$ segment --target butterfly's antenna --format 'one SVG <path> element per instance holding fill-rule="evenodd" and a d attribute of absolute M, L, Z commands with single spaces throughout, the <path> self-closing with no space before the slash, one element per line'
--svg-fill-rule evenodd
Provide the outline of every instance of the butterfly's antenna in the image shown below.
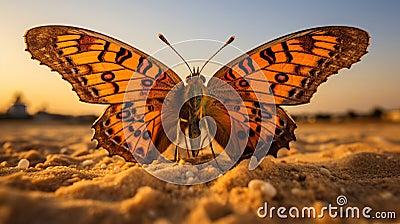
<path fill-rule="evenodd" d="M 158 35 L 158 36 L 161 40 L 173 50 L 183 61 L 187 66 L 191 74 L 191 76 L 193 76 L 193 72 L 190 67 L 188 63 L 186 61 L 177 51 L 167 40 L 160 32 Z"/>
<path fill-rule="evenodd" d="M 232 42 L 234 41 L 235 37 L 236 36 L 231 36 L 225 43 L 225 44 L 218 49 L 203 65 L 200 70 L 199 72 L 200 74 L 203 69 L 214 56 L 216 55 L 224 48 Z"/>

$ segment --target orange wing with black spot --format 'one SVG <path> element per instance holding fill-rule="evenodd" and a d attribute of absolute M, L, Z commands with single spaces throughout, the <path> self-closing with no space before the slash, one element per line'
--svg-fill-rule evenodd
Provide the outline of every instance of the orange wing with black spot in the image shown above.
<path fill-rule="evenodd" d="M 248 107 L 249 114 L 255 119 L 250 119 L 250 127 L 258 127 L 261 122 L 262 114 L 258 114 L 259 108 L 267 108 L 277 104 L 276 111 L 269 119 L 274 119 L 277 125 L 274 134 L 272 146 L 268 153 L 276 156 L 278 149 L 282 147 L 288 147 L 290 141 L 295 139 L 293 131 L 297 127 L 290 117 L 279 105 L 294 105 L 308 103 L 320 84 L 326 81 L 328 77 L 336 73 L 343 68 L 349 68 L 354 63 L 358 62 L 363 55 L 367 53 L 367 48 L 369 44 L 369 37 L 368 33 L 358 28 L 339 26 L 314 28 L 287 35 L 262 45 L 237 58 L 216 72 L 214 76 L 231 85 L 245 101 L 253 102 L 258 108 Z M 252 128 L 251 133 L 257 133 L 250 137 L 246 151 L 254 151 L 254 143 L 259 140 L 258 130 Z M 218 95 L 221 90 L 215 83 L 211 82 L 207 85 L 211 91 Z"/>
<path fill-rule="evenodd" d="M 71 83 L 75 91 L 82 101 L 92 103 L 100 103 L 105 104 L 118 103 L 122 103 L 130 81 L 137 82 L 138 85 L 131 85 L 129 91 L 138 91 L 151 88 L 154 81 L 162 75 L 168 76 L 168 80 L 164 81 L 163 91 L 164 95 L 175 84 L 182 80 L 174 72 L 157 60 L 143 52 L 116 39 L 95 32 L 80 28 L 65 26 L 43 26 L 28 30 L 25 36 L 28 51 L 32 54 L 32 58 L 38 60 L 43 64 L 60 73 L 64 79 Z"/>
<path fill-rule="evenodd" d="M 65 26 L 43 26 L 28 30 L 25 36 L 27 47 L 33 58 L 61 74 L 63 78 L 69 82 L 82 101 L 92 103 L 111 104 L 93 126 L 95 130 L 94 138 L 99 142 L 98 146 L 102 146 L 108 149 L 111 155 L 118 154 L 130 161 L 135 161 L 131 153 L 135 153 L 141 157 L 145 158 L 149 150 L 150 139 L 157 139 L 156 144 L 164 144 L 162 148 L 166 148 L 167 142 L 160 124 L 161 105 L 168 92 L 181 80 L 174 72 L 157 60 L 143 52 L 116 39 L 95 32 L 80 28 Z"/>

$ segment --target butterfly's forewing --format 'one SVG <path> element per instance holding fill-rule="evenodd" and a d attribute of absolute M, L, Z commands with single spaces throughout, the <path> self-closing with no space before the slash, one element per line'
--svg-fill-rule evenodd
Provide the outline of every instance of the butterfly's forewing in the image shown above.
<path fill-rule="evenodd" d="M 80 28 L 64 26 L 43 26 L 28 30 L 25 36 L 28 51 L 32 54 L 32 58 L 38 60 L 63 76 L 63 78 L 70 82 L 81 100 L 85 102 L 110 104 L 111 103 L 122 103 L 129 81 L 137 82 L 136 89 L 128 89 L 131 91 L 140 91 L 144 89 L 150 89 L 154 80 L 166 72 L 172 83 L 167 83 L 164 92 L 169 90 L 175 84 L 181 81 L 175 73 L 160 62 L 141 51 L 113 38 L 95 32 Z"/>
<path fill-rule="evenodd" d="M 261 84 L 257 85 L 257 79 L 251 80 L 261 71 L 271 85 L 271 93 L 273 93 L 276 105 L 288 105 L 308 103 L 311 97 L 315 92 L 318 86 L 330 76 L 337 73 L 342 68 L 348 68 L 357 61 L 364 55 L 369 44 L 369 37 L 368 33 L 355 27 L 338 27 L 327 27 L 315 28 L 291 34 L 267 43 L 256 48 L 229 63 L 218 71 L 214 76 L 223 80 L 229 83 L 241 94 L 241 90 L 236 83 L 240 81 L 242 77 L 246 77 L 254 91 L 261 91 L 267 93 L 265 86 Z M 209 85 L 210 89 L 216 87 Z"/>
<path fill-rule="evenodd" d="M 163 100 L 169 91 L 182 80 L 175 73 L 160 62 L 139 50 L 113 38 L 95 32 L 80 28 L 64 26 L 43 26 L 28 30 L 25 36 L 28 51 L 32 54 L 32 58 L 37 60 L 61 74 L 64 79 L 70 82 L 81 101 L 93 103 L 111 104 L 103 115 L 94 125 L 95 133 L 94 137 L 99 143 L 98 145 L 107 148 L 111 154 L 118 154 L 129 160 L 134 160 L 131 154 L 135 152 L 144 156 L 147 152 L 146 146 L 154 136 L 163 135 L 158 121 Z M 131 128 L 135 131 L 125 136 L 124 132 L 130 133 Z M 125 98 L 127 93 L 130 98 Z M 126 118 L 127 122 L 123 122 Z"/>
<path fill-rule="evenodd" d="M 308 103 L 320 84 L 326 81 L 328 77 L 336 73 L 341 69 L 345 67 L 349 68 L 353 63 L 358 62 L 365 53 L 370 41 L 368 33 L 357 28 L 336 26 L 338 27 L 327 27 L 315 28 L 291 34 L 267 43 L 252 50 L 231 62 L 216 72 L 215 77 L 221 79 L 235 88 L 243 100 L 268 108 L 265 104 L 290 105 Z M 276 109 L 276 113 L 272 114 L 277 124 L 276 130 L 270 130 L 275 133 L 269 154 L 276 155 L 280 147 L 288 147 L 288 142 L 294 139 L 294 130 L 296 126 L 287 113 L 278 106 Z M 246 149 L 254 152 L 254 142 L 259 140 L 256 134 L 253 138 L 251 135 Z M 218 93 L 221 89 L 214 82 L 209 82 L 208 87 L 210 91 Z M 252 121 L 256 127 L 260 124 L 260 119 Z M 268 100 L 259 99 L 256 94 Z"/>

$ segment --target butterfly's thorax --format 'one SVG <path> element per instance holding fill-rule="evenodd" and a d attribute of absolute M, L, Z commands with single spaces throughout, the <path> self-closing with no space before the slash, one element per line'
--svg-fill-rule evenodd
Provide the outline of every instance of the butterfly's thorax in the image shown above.
<path fill-rule="evenodd" d="M 195 76 L 187 79 L 187 84 L 185 90 L 185 99 L 189 99 L 187 103 L 193 111 L 198 111 L 198 113 L 201 113 L 201 109 L 202 104 L 204 107 L 204 103 L 202 103 L 205 99 L 204 95 L 207 94 L 206 86 L 205 86 L 203 81 L 199 76 Z"/>
<path fill-rule="evenodd" d="M 187 82 L 184 93 L 185 94 L 184 99 L 188 99 L 187 100 L 184 105 L 186 112 L 184 116 L 187 123 L 186 127 L 189 138 L 198 138 L 201 134 L 199 123 L 204 116 L 205 107 L 207 106 L 207 88 L 204 84 L 204 78 L 199 75 L 191 76 L 191 77 L 187 78 Z M 193 142 L 191 143 L 197 145 L 198 143 Z M 197 147 L 197 146 L 191 145 Z"/>

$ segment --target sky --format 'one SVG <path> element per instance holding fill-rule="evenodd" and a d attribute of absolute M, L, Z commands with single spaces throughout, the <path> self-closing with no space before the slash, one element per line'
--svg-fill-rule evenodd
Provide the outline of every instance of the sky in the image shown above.
<path fill-rule="evenodd" d="M 377 106 L 388 109 L 399 108 L 400 78 L 398 53 L 400 52 L 400 15 L 398 11 L 400 7 L 400 1 L 380 1 L 358 0 L 319 1 L 315 0 L 289 1 L 217 1 L 213 0 L 193 1 L 90 1 L 73 0 L 65 1 L 10 1 L 0 0 L 0 24 L 2 29 L 0 39 L 0 112 L 4 111 L 13 101 L 13 96 L 18 92 L 22 93 L 31 114 L 45 107 L 48 112 L 77 115 L 90 114 L 101 114 L 105 106 L 80 102 L 76 94 L 71 90 L 71 86 L 56 73 L 30 59 L 29 53 L 24 51 L 25 47 L 23 36 L 27 29 L 41 25 L 68 25 L 86 28 L 117 38 L 151 55 L 160 56 L 160 60 L 173 68 L 178 59 L 171 50 L 165 50 L 165 45 L 157 37 L 157 33 L 163 33 L 171 43 L 185 42 L 181 44 L 182 54 L 189 62 L 193 59 L 206 59 L 218 46 L 219 42 L 205 41 L 187 41 L 195 39 L 215 40 L 223 42 L 233 34 L 236 38 L 230 49 L 224 50 L 219 57 L 220 64 L 227 62 L 240 54 L 271 40 L 289 33 L 312 27 L 331 25 L 343 25 L 359 27 L 369 32 L 371 38 L 369 52 L 360 62 L 352 66 L 350 70 L 344 69 L 320 86 L 309 104 L 285 108 L 293 113 L 342 112 L 349 110 L 365 112 Z M 179 76 L 187 77 L 187 71 L 178 68 Z M 200 43 L 207 47 L 195 47 Z"/>

